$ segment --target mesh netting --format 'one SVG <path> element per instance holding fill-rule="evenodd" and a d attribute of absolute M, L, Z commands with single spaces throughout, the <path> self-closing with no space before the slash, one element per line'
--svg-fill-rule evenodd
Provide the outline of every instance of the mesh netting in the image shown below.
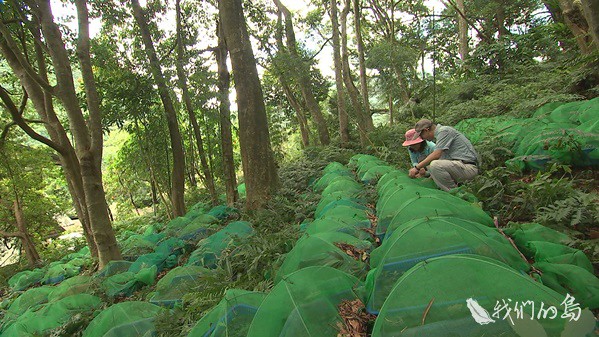
<path fill-rule="evenodd" d="M 80 275 L 68 279 L 62 282 L 54 288 L 52 292 L 48 296 L 48 301 L 52 302 L 66 297 L 68 296 L 86 293 L 91 293 L 95 287 L 92 280 L 91 276 L 84 275 Z"/>
<path fill-rule="evenodd" d="M 424 261 L 409 270 L 397 281 L 383 306 L 374 326 L 372 336 L 510 336 L 518 336 L 520 331 L 525 336 L 559 336 L 564 329 L 568 320 L 563 318 L 540 317 L 533 313 L 529 304 L 518 318 L 513 308 L 510 317 L 504 317 L 508 310 L 494 312 L 496 304 L 505 300 L 512 309 L 517 300 L 520 304 L 531 300 L 538 312 L 542 302 L 544 307 L 553 306 L 562 313 L 563 296 L 525 276 L 498 261 L 480 256 L 468 255 L 450 255 Z M 585 332 L 591 332 L 594 327 L 594 319 L 588 327 L 587 322 L 581 320 L 568 323 L 586 329 Z M 489 324 L 480 325 L 476 320 Z M 516 323 L 511 325 L 510 318 Z"/>
<path fill-rule="evenodd" d="M 373 167 L 372 167 L 362 174 L 358 173 L 358 176 L 360 180 L 364 183 L 369 184 L 373 183 L 383 176 L 384 175 L 394 170 L 396 170 L 392 167 L 387 165 L 378 165 Z"/>
<path fill-rule="evenodd" d="M 128 302 L 124 302 L 113 305 L 100 312 L 90 323 L 84 332 L 82 337 L 140 337 L 146 335 L 150 336 L 155 329 L 153 321 L 158 314 L 162 312 L 163 308 L 146 302 L 132 301 Z"/>
<path fill-rule="evenodd" d="M 275 284 L 279 282 L 282 278 L 300 269 L 311 266 L 328 266 L 340 270 L 357 277 L 361 278 L 365 275 L 367 268 L 366 264 L 362 260 L 362 255 L 354 257 L 348 255 L 343 247 L 350 246 L 358 250 L 362 252 L 368 252 L 372 249 L 372 245 L 369 241 L 360 240 L 348 234 L 327 232 L 313 235 L 307 235 L 299 239 L 294 247 L 286 256 L 284 261 L 279 270 L 275 279 Z"/>
<path fill-rule="evenodd" d="M 599 166 L 599 97 L 592 100 L 566 103 L 550 103 L 538 109 L 531 118 L 519 119 L 505 117 L 481 118 L 462 121 L 456 125 L 457 129 L 463 132 L 475 144 L 485 139 L 499 146 L 511 149 L 516 157 L 508 162 L 522 168 L 543 169 L 547 163 L 554 162 L 578 166 Z"/>
<path fill-rule="evenodd" d="M 322 192 L 322 196 L 327 196 L 332 194 L 336 192 L 343 192 L 347 195 L 353 195 L 362 191 L 363 187 L 362 185 L 351 178 L 347 177 L 340 177 L 333 180 Z"/>
<path fill-rule="evenodd" d="M 156 285 L 155 292 L 149 295 L 150 301 L 151 303 L 171 308 L 180 303 L 184 295 L 190 292 L 192 292 L 203 282 L 203 277 L 212 271 L 202 267 L 194 266 L 180 266 L 169 271 Z"/>
<path fill-rule="evenodd" d="M 371 223 L 367 220 L 363 221 L 347 222 L 337 219 L 320 218 L 307 225 L 305 233 L 311 235 L 328 232 L 338 232 L 348 234 L 362 240 L 370 239 L 370 235 L 368 231 L 371 227 Z"/>
<path fill-rule="evenodd" d="M 367 211 L 368 209 L 367 207 L 360 203 L 355 199 L 345 198 L 333 201 L 327 204 L 321 208 L 315 211 L 314 218 L 319 218 L 321 217 L 330 210 L 338 206 L 348 206 L 354 208 L 352 209 Z"/>
<path fill-rule="evenodd" d="M 226 219 L 231 216 L 240 212 L 236 209 L 225 205 L 220 205 L 212 208 L 207 214 L 208 215 L 212 216 L 220 220 L 222 220 Z"/>
<path fill-rule="evenodd" d="M 80 265 L 77 260 L 75 264 L 69 263 L 54 262 L 50 264 L 42 280 L 42 284 L 55 284 L 60 282 L 66 279 L 74 276 L 79 274 L 80 269 Z"/>
<path fill-rule="evenodd" d="M 242 238 L 245 238 L 249 236 L 254 232 L 249 222 L 241 221 L 236 221 L 231 223 L 214 234 L 200 241 L 190 256 L 187 265 L 196 265 L 210 268 L 214 268 L 223 251 Z"/>
<path fill-rule="evenodd" d="M 591 309 L 599 309 L 599 279 L 591 272 L 575 265 L 544 262 L 538 262 L 533 265 L 541 271 L 541 280 L 543 284 L 565 296 L 567 294 L 571 294 L 583 307 L 587 307 Z"/>
<path fill-rule="evenodd" d="M 122 255 L 130 258 L 137 257 L 141 255 L 153 252 L 156 245 L 160 240 L 164 238 L 164 234 L 151 233 L 150 235 L 136 234 L 130 236 L 124 241 L 120 244 Z"/>
<path fill-rule="evenodd" d="M 428 218 L 411 221 L 397 228 L 392 235 L 386 237 L 382 245 L 373 251 L 370 258 L 370 264 L 373 269 L 369 275 L 368 283 L 370 296 L 368 307 L 369 312 L 377 314 L 397 280 L 412 267 L 422 261 L 435 257 L 454 254 L 474 254 L 483 255 L 503 262 L 522 272 L 528 271 L 529 267 L 527 263 L 503 236 L 494 229 L 474 222 L 456 218 L 445 217 L 443 218 Z"/>
<path fill-rule="evenodd" d="M 8 280 L 8 284 L 13 291 L 20 291 L 24 290 L 37 283 L 40 283 L 46 273 L 45 269 L 37 268 L 33 270 L 26 270 L 18 273 L 14 275 Z"/>
<path fill-rule="evenodd" d="M 333 171 L 325 174 L 314 183 L 312 187 L 315 193 L 321 193 L 330 183 L 336 179 L 342 178 L 344 177 L 352 179 L 353 175 L 348 169 L 343 170 Z"/>
<path fill-rule="evenodd" d="M 66 297 L 47 304 L 39 308 L 35 308 L 27 311 L 22 315 L 2 333 L 2 336 L 21 337 L 38 336 L 49 330 L 57 328 L 61 326 L 70 320 L 73 315 L 80 314 L 89 313 L 99 308 L 102 302 L 98 297 L 86 294 L 80 294 Z"/>
<path fill-rule="evenodd" d="M 363 299 L 362 293 L 359 289 L 361 282 L 354 277 L 339 270 L 328 267 L 307 267 L 289 275 L 276 285 L 263 301 L 255 315 L 248 332 L 247 337 L 284 336 L 290 337 L 321 336 L 336 336 L 339 330 L 338 325 L 341 321 L 337 306 L 344 300 Z"/>
<path fill-rule="evenodd" d="M 459 198 L 439 190 L 417 187 L 408 187 L 407 184 L 404 188 L 398 189 L 380 198 L 377 204 L 377 211 L 378 221 L 376 231 L 376 236 L 383 236 L 387 231 L 392 231 L 397 226 L 412 220 L 429 217 L 455 217 L 483 224 L 489 226 L 493 226 L 493 221 L 482 209 Z"/>
<path fill-rule="evenodd" d="M 217 306 L 210 310 L 194 327 L 187 337 L 246 337 L 250 325 L 258 308 L 266 295 L 262 293 L 236 289 L 229 289 Z"/>
<path fill-rule="evenodd" d="M 542 225 L 535 223 L 510 223 L 509 227 L 502 230 L 512 238 L 520 250 L 525 250 L 527 241 L 543 241 L 552 242 L 558 244 L 566 244 L 572 241 L 567 235 Z"/>
<path fill-rule="evenodd" d="M 525 255 L 537 262 L 541 261 L 562 264 L 571 264 L 583 268 L 592 273 L 595 271 L 592 264 L 586 255 L 580 250 L 566 246 L 544 241 L 530 241 L 526 243 L 526 250 L 522 250 Z"/>
<path fill-rule="evenodd" d="M 21 294 L 13 301 L 9 307 L 6 312 L 5 317 L 14 319 L 29 309 L 33 307 L 47 302 L 49 294 L 55 289 L 51 286 L 40 286 L 42 287 L 33 288 L 26 291 Z"/>

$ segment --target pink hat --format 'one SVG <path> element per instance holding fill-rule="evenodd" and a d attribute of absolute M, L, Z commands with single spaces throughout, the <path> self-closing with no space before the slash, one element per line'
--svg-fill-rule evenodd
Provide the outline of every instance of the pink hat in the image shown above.
<path fill-rule="evenodd" d="M 407 139 L 403 142 L 402 146 L 408 146 L 412 145 L 417 144 L 424 141 L 420 136 L 418 136 L 414 139 L 413 139 L 416 133 L 416 130 L 414 129 L 409 129 L 405 134 L 405 139 Z"/>

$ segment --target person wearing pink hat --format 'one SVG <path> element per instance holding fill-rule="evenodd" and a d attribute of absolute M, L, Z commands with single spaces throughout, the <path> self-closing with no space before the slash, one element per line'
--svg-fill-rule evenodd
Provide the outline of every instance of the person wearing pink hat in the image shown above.
<path fill-rule="evenodd" d="M 426 141 L 416 135 L 416 129 L 409 129 L 405 134 L 405 140 L 401 146 L 408 147 L 410 158 L 412 164 L 412 168 L 416 167 L 417 165 L 435 150 L 436 146 L 434 142 L 430 141 Z M 411 178 L 422 177 L 427 176 L 426 168 L 422 168 L 417 171 L 410 170 L 409 175 Z"/>
<path fill-rule="evenodd" d="M 458 184 L 474 178 L 479 172 L 478 168 L 479 164 L 478 154 L 470 141 L 461 133 L 452 127 L 439 124 L 435 124 L 430 120 L 426 119 L 422 119 L 415 124 L 415 130 L 414 139 L 436 140 L 436 149 L 416 166 L 410 170 L 410 175 L 418 173 L 420 169 L 427 166 L 430 176 L 441 190 L 448 191 L 458 186 Z"/>

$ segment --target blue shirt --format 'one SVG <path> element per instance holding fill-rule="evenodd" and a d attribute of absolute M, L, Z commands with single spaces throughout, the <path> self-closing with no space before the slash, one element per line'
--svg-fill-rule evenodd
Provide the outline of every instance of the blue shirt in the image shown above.
<path fill-rule="evenodd" d="M 422 152 L 414 152 L 408 149 L 408 150 L 412 164 L 412 167 L 415 167 L 419 162 L 423 160 L 429 155 L 436 149 L 436 146 L 434 142 L 429 141 L 425 141 L 426 145 Z"/>

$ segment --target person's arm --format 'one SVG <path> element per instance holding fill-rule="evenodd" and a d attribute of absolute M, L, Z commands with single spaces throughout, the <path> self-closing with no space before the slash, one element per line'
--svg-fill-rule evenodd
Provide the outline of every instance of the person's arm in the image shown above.
<path fill-rule="evenodd" d="M 437 149 L 430 154 L 423 160 L 416 165 L 415 168 L 419 170 L 419 169 L 424 168 L 429 165 L 432 161 L 439 159 L 442 155 L 444 150 L 438 149 Z"/>
<path fill-rule="evenodd" d="M 434 151 L 423 160 L 416 165 L 415 167 L 411 168 L 409 172 L 409 176 L 413 178 L 414 177 L 418 176 L 420 174 L 420 170 L 425 168 L 427 166 L 434 160 L 435 160 L 439 159 L 442 155 L 444 150 L 438 149 Z"/>
<path fill-rule="evenodd" d="M 408 150 L 411 162 L 411 167 L 415 167 L 418 163 L 418 155 L 415 153 L 409 150 Z"/>

